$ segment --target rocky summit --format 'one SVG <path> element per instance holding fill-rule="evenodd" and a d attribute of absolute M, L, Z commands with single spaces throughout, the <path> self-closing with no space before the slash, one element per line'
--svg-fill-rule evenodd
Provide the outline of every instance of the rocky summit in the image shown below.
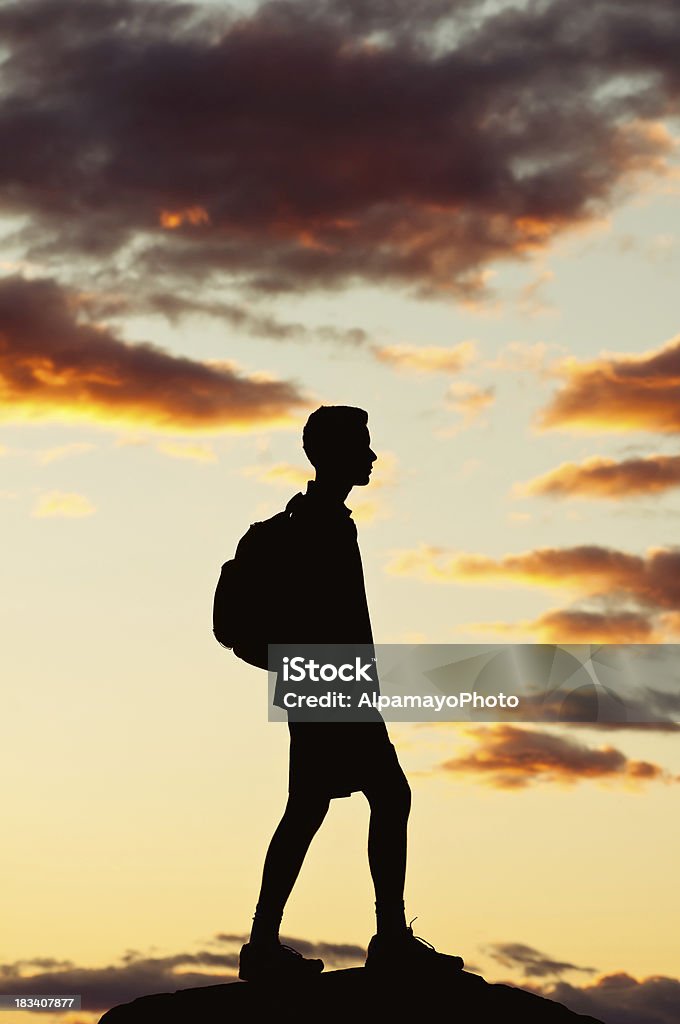
<path fill-rule="evenodd" d="M 298 1024 L 321 1021 L 354 1024 L 401 1022 L 409 1024 L 425 1019 L 445 1019 L 461 1024 L 577 1024 L 604 1024 L 591 1017 L 574 1013 L 561 1004 L 509 985 L 487 983 L 482 977 L 465 971 L 446 973 L 433 977 L 375 975 L 364 968 L 328 971 L 303 983 L 273 982 L 261 985 L 237 981 L 161 994 L 148 995 L 110 1009 L 101 1018 L 99 1024 L 207 1024 L 236 1021 L 271 1022 L 294 1020 Z"/>

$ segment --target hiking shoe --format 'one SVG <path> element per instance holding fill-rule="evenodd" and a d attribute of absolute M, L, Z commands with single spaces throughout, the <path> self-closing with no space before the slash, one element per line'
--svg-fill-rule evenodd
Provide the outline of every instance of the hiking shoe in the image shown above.
<path fill-rule="evenodd" d="M 241 949 L 239 961 L 239 978 L 244 981 L 256 982 L 260 981 L 294 979 L 316 976 L 323 971 L 324 965 L 322 959 L 306 959 L 296 950 L 283 944 L 261 945 L 247 943 Z"/>
<path fill-rule="evenodd" d="M 427 941 L 413 934 L 410 924 L 402 935 L 390 936 L 374 935 L 369 944 L 365 967 L 376 972 L 398 972 L 404 970 L 430 972 L 445 972 L 452 973 L 461 971 L 465 963 L 462 957 L 440 953 Z"/>

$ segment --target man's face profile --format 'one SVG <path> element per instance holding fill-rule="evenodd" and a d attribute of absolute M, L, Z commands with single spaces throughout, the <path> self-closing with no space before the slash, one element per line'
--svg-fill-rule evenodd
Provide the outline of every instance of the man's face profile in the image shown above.
<path fill-rule="evenodd" d="M 370 435 L 367 427 L 354 425 L 343 430 L 326 449 L 317 469 L 351 486 L 366 486 L 369 482 L 373 464 L 377 458 L 370 445 Z"/>

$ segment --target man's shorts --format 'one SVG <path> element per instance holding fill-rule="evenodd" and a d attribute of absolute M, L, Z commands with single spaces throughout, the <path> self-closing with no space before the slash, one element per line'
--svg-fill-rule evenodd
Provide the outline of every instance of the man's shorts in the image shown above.
<path fill-rule="evenodd" d="M 396 753 L 383 722 L 289 722 L 290 740 L 289 794 L 305 793 L 331 798 L 350 796 L 354 791 L 365 791 L 404 778 Z"/>

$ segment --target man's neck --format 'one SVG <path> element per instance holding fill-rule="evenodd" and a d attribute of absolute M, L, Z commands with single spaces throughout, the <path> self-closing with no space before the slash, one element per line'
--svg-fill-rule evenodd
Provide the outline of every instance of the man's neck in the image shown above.
<path fill-rule="evenodd" d="M 314 489 L 318 496 L 330 502 L 343 504 L 352 489 L 352 484 L 347 485 L 345 482 L 334 478 L 321 475 L 317 471 L 314 483 Z"/>

